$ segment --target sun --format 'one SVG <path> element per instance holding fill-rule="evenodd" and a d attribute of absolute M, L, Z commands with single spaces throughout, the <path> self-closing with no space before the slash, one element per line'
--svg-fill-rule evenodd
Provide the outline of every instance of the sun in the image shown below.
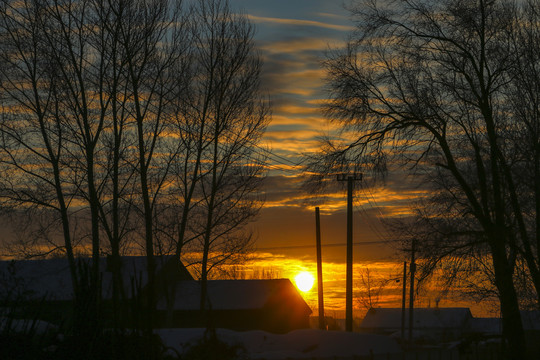
<path fill-rule="evenodd" d="M 302 272 L 295 276 L 295 282 L 298 289 L 304 292 L 310 291 L 313 286 L 314 282 L 314 277 L 308 272 Z"/>

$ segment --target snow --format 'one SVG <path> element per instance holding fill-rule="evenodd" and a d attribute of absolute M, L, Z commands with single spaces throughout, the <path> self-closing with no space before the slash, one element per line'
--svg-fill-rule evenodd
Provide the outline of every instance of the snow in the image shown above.
<path fill-rule="evenodd" d="M 42 334 L 46 333 L 50 331 L 57 331 L 56 325 L 40 320 L 11 319 L 3 317 L 0 320 L 0 332 L 10 331 L 17 333 L 29 333 Z"/>
<path fill-rule="evenodd" d="M 245 348 L 248 358 L 256 360 L 309 359 L 349 359 L 355 356 L 367 356 L 371 354 L 383 354 L 400 353 L 401 349 L 395 340 L 381 335 L 353 333 L 338 331 L 327 331 L 312 329 L 295 330 L 285 334 L 274 334 L 262 331 L 252 331 L 240 332 L 224 329 L 217 329 L 218 339 L 231 345 L 241 345 Z M 155 332 L 161 337 L 165 345 L 174 349 L 181 354 L 203 337 L 205 329 L 160 329 Z"/>

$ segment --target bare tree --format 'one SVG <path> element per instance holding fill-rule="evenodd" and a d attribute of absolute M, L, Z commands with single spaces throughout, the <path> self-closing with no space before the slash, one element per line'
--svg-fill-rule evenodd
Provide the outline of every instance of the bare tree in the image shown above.
<path fill-rule="evenodd" d="M 385 171 L 387 162 L 400 163 L 424 178 L 455 221 L 445 223 L 453 228 L 448 232 L 455 240 L 462 239 L 462 247 L 455 241 L 446 249 L 458 259 L 464 247 L 477 249 L 476 253 L 492 270 L 503 317 L 504 334 L 510 345 L 508 356 L 518 359 L 524 356 L 524 338 L 514 277 L 517 260 L 521 257 L 527 265 L 531 282 L 539 294 L 538 259 L 532 250 L 537 248 L 537 233 L 527 222 L 524 199 L 530 199 L 522 174 L 525 162 L 519 157 L 532 155 L 537 151 L 530 147 L 517 151 L 517 145 L 525 135 L 538 139 L 527 127 L 527 122 L 517 116 L 520 112 L 512 103 L 517 58 L 526 47 L 515 41 L 516 32 L 526 11 L 502 1 L 449 1 L 445 2 L 405 1 L 398 3 L 387 1 L 365 1 L 350 9 L 359 27 L 345 50 L 331 53 L 325 64 L 328 72 L 328 84 L 332 99 L 327 108 L 328 114 L 339 121 L 346 133 L 356 135 L 353 141 L 343 144 L 327 143 L 321 156 L 313 164 L 316 169 L 328 172 L 338 167 L 363 166 L 365 171 Z M 534 72 L 524 66 L 522 81 L 534 76 Z M 539 183 L 534 174 L 529 180 L 530 185 Z M 529 65 L 533 62 L 525 57 L 520 60 Z M 530 124 L 535 124 L 535 117 L 529 117 Z M 322 159 L 325 167 L 316 164 Z M 443 214 L 439 211 L 431 216 Z"/>
<path fill-rule="evenodd" d="M 378 277 L 374 277 L 368 266 L 366 267 L 360 272 L 360 287 L 363 288 L 360 293 L 357 300 L 359 304 L 367 310 L 373 309 L 378 306 L 382 293 L 384 289 L 388 284 L 391 280 Z"/>
<path fill-rule="evenodd" d="M 245 16 L 232 13 L 226 0 L 202 0 L 197 2 L 192 10 L 193 28 L 191 58 L 187 81 L 188 86 L 180 100 L 177 125 L 181 149 L 175 163 L 176 175 L 175 190 L 182 202 L 176 242 L 176 256 L 180 257 L 185 246 L 189 246 L 190 251 L 201 251 L 200 266 L 200 275 L 202 282 L 201 309 L 206 306 L 206 280 L 211 269 L 225 262 L 233 262 L 249 248 L 251 237 L 243 228 L 256 215 L 262 203 L 259 190 L 264 170 L 264 159 L 259 153 L 257 145 L 266 128 L 269 113 L 268 106 L 259 89 L 261 61 L 254 48 L 252 27 Z"/>
<path fill-rule="evenodd" d="M 1 192 L 3 207 L 12 207 L 16 211 L 29 210 L 36 214 L 38 210 L 55 212 L 62 226 L 63 244 L 69 263 L 75 295 L 79 293 L 79 285 L 77 281 L 70 215 L 70 205 L 76 192 L 72 184 L 66 180 L 69 170 L 63 169 L 64 159 L 67 155 L 65 149 L 66 139 L 64 134 L 61 114 L 57 105 L 60 101 L 60 87 L 57 77 L 58 73 L 47 47 L 45 35 L 43 30 L 51 27 L 50 20 L 46 15 L 44 3 L 38 1 L 29 1 L 22 4 L 10 1 L 3 1 L 0 5 L 0 46 L 2 50 L 0 57 L 1 86 L 3 110 L 0 127 L 1 137 L 0 163 L 2 167 Z"/>
<path fill-rule="evenodd" d="M 136 168 L 140 190 L 140 213 L 144 227 L 143 244 L 147 260 L 148 283 L 146 288 L 148 310 L 147 315 L 147 328 L 151 330 L 153 321 L 153 310 L 155 306 L 155 276 L 156 266 L 154 246 L 154 214 L 161 190 L 167 179 L 171 162 L 176 154 L 165 153 L 163 144 L 167 139 L 166 129 L 174 108 L 171 104 L 170 93 L 176 93 L 177 82 L 174 71 L 178 61 L 183 55 L 181 26 L 183 25 L 180 2 L 170 2 L 166 0 L 154 1 L 123 1 L 118 9 L 120 21 L 119 34 L 121 48 L 124 53 L 127 87 L 126 95 L 128 99 L 129 112 L 133 120 L 137 154 L 137 164 Z"/>

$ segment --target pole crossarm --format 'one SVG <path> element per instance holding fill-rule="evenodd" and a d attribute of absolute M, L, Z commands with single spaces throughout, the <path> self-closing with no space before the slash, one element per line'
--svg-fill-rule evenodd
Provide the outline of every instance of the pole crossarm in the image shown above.
<path fill-rule="evenodd" d="M 337 181 L 348 181 L 349 177 L 350 178 L 354 181 L 361 181 L 363 176 L 363 174 L 361 173 L 354 172 L 352 173 L 336 173 Z"/>

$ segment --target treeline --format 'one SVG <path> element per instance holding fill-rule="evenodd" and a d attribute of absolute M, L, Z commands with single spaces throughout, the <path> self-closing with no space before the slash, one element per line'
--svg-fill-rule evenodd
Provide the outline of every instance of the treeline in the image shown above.
<path fill-rule="evenodd" d="M 197 0 L 187 4 L 170 0 L 45 0 L 5 1 L 0 2 L 0 199 L 4 217 L 16 235 L 6 245 L 4 254 L 21 257 L 52 255 L 68 257 L 75 297 L 88 296 L 88 285 L 95 304 L 100 299 L 99 258 L 108 255 L 116 293 L 121 289 L 120 256 L 125 253 L 146 255 L 148 270 L 148 309 L 154 307 L 155 255 L 172 254 L 179 260 L 185 252 L 196 253 L 196 271 L 204 283 L 210 271 L 224 262 L 236 262 L 249 248 L 251 237 L 245 226 L 257 213 L 262 203 L 260 192 L 265 160 L 258 145 L 269 120 L 268 102 L 260 90 L 261 59 L 253 44 L 253 28 L 247 18 L 232 11 L 226 0 Z M 76 258 L 81 255 L 92 258 L 87 284 L 78 276 Z"/>

